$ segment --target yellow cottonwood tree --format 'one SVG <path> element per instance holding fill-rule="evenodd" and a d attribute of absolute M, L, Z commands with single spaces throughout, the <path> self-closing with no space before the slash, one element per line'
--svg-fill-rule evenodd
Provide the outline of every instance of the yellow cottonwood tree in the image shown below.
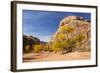
<path fill-rule="evenodd" d="M 63 33 L 61 33 L 57 35 L 57 40 L 59 41 L 63 41 L 66 37 Z"/>
<path fill-rule="evenodd" d="M 39 45 L 35 45 L 34 48 L 34 52 L 39 53 L 42 49 L 43 48 L 41 44 L 37 44 Z"/>

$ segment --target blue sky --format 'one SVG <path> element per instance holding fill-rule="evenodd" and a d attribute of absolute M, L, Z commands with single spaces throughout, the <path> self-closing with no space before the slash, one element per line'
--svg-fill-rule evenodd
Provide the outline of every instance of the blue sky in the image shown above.
<path fill-rule="evenodd" d="M 58 27 L 61 20 L 66 17 L 71 15 L 84 17 L 85 19 L 90 20 L 91 18 L 91 14 L 89 13 L 82 13 L 68 12 L 62 12 L 48 11 L 42 11 L 28 10 L 23 10 L 23 34 L 26 35 L 32 35 L 38 38 L 42 41 L 49 41 L 51 36 L 55 33 Z"/>

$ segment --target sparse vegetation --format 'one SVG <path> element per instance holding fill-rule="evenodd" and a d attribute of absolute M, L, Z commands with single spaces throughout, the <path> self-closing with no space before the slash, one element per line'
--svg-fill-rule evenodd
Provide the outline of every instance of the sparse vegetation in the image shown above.
<path fill-rule="evenodd" d="M 38 45 L 34 45 L 34 52 L 37 53 L 41 52 L 43 48 L 44 47 L 40 44 Z"/>
<path fill-rule="evenodd" d="M 25 52 L 27 53 L 31 51 L 30 46 L 28 45 L 26 45 L 24 51 Z"/>
<path fill-rule="evenodd" d="M 51 38 L 53 39 L 49 42 L 39 41 L 41 40 L 33 36 L 30 37 L 25 35 L 23 37 L 23 49 L 24 53 L 31 53 L 29 52 L 35 53 L 39 53 L 43 51 L 44 52 L 52 52 L 54 53 L 61 52 L 63 55 L 68 53 L 71 52 L 77 51 L 80 52 L 89 52 L 91 51 L 90 42 L 90 28 L 89 26 L 85 27 L 87 26 L 85 25 L 90 25 L 90 23 L 85 21 L 85 20 L 82 19 L 84 18 L 79 18 L 78 16 L 78 19 L 73 18 L 74 21 L 72 23 L 71 18 L 70 16 L 70 19 L 67 20 L 66 19 L 64 23 L 62 20 L 60 25 L 62 26 L 59 26 L 59 29 L 55 35 L 54 33 L 54 38 Z M 65 23 L 66 21 L 68 23 Z M 75 26 L 74 24 L 75 22 Z M 86 23 L 88 24 L 85 24 Z M 69 24 L 71 25 L 68 25 Z"/>

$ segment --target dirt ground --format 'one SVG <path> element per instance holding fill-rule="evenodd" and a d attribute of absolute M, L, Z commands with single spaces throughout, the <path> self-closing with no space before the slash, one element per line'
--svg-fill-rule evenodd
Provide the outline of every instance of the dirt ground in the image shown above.
<path fill-rule="evenodd" d="M 90 54 L 91 56 L 90 52 L 74 52 L 63 54 L 62 54 L 59 52 L 56 53 L 52 52 L 43 52 L 39 53 L 31 53 L 23 54 L 23 62 L 35 62 L 48 61 L 58 61 L 71 60 L 81 60 L 90 59 L 91 58 Z"/>

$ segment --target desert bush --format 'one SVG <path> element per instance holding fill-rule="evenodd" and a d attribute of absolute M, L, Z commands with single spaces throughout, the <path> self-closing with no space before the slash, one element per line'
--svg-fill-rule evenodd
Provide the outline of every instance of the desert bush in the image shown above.
<path fill-rule="evenodd" d="M 57 35 L 57 41 L 61 41 L 65 40 L 66 36 L 62 33 L 61 33 Z"/>
<path fill-rule="evenodd" d="M 70 33 L 74 31 L 74 27 L 70 26 L 62 26 L 61 28 L 61 32 L 66 33 Z"/>
<path fill-rule="evenodd" d="M 57 42 L 53 42 L 52 45 L 52 51 L 56 52 L 61 50 L 62 49 L 61 44 L 61 42 L 55 41 Z"/>
<path fill-rule="evenodd" d="M 43 48 L 41 44 L 37 44 L 39 45 L 34 45 L 34 52 L 38 53 L 42 51 Z"/>
<path fill-rule="evenodd" d="M 75 40 L 72 38 L 70 38 L 70 39 L 62 41 L 56 41 L 52 43 L 52 50 L 55 51 L 66 51 L 66 54 L 68 52 L 72 52 L 75 48 L 76 40 Z"/>
<path fill-rule="evenodd" d="M 46 43 L 43 47 L 44 51 L 49 51 L 49 45 L 47 44 Z"/>
<path fill-rule="evenodd" d="M 71 52 L 75 49 L 75 45 L 76 41 L 72 38 L 71 38 L 67 40 L 66 39 L 63 43 L 62 41 L 62 47 L 65 52 L 66 50 L 66 54 L 67 52 Z"/>
<path fill-rule="evenodd" d="M 23 51 L 25 52 L 23 53 L 27 53 L 31 51 L 29 50 L 31 50 L 29 45 L 26 45 Z"/>
<path fill-rule="evenodd" d="M 85 38 L 85 34 L 84 36 L 81 32 L 80 34 L 76 35 L 74 39 L 76 39 L 77 42 L 83 42 L 81 41 Z"/>

